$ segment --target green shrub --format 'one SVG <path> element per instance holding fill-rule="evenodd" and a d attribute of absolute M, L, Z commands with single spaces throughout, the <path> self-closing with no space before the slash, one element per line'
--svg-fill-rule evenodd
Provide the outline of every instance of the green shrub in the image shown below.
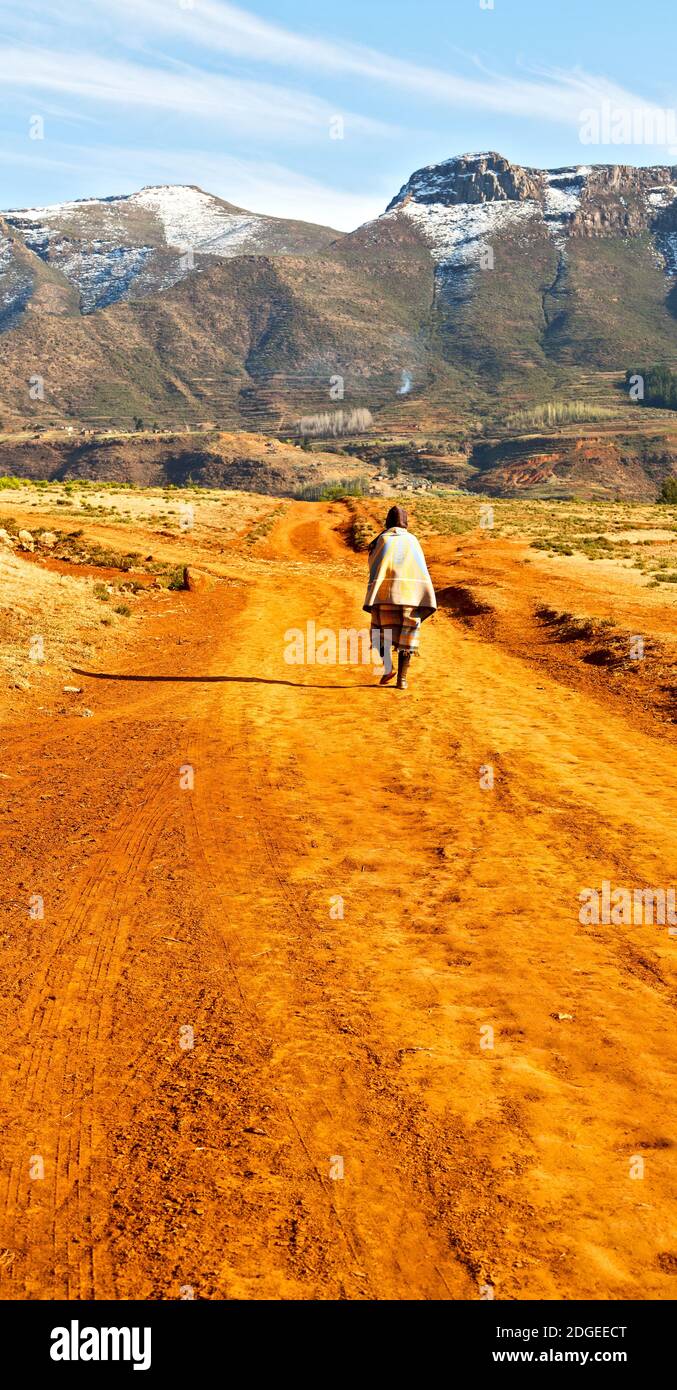
<path fill-rule="evenodd" d="M 630 389 L 632 377 L 641 377 L 643 381 L 643 395 L 640 399 L 640 403 L 661 408 L 677 410 L 677 374 L 665 365 L 657 364 L 647 369 L 627 370 L 626 375 L 626 384 Z"/>
<path fill-rule="evenodd" d="M 658 501 L 665 504 L 673 505 L 677 505 L 677 477 L 671 476 L 666 479 L 663 484 L 659 496 Z"/>
<path fill-rule="evenodd" d="M 341 500 L 348 497 L 363 497 L 368 491 L 368 479 L 363 477 L 340 479 L 334 482 L 307 484 L 295 491 L 294 495 L 297 500 L 312 501 L 332 501 Z"/>

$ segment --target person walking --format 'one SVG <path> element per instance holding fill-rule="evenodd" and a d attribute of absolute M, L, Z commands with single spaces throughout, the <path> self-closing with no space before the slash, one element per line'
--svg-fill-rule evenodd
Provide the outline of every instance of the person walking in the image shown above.
<path fill-rule="evenodd" d="M 385 685 L 393 679 L 395 672 L 392 662 L 392 651 L 398 652 L 397 689 L 407 689 L 407 676 L 412 655 L 418 653 L 421 623 L 437 610 L 437 602 L 424 555 L 419 542 L 409 530 L 407 513 L 401 506 L 392 506 L 387 515 L 384 529 L 369 546 L 369 580 L 363 609 L 371 615 L 372 643 L 378 646 L 386 668 L 379 684 Z"/>

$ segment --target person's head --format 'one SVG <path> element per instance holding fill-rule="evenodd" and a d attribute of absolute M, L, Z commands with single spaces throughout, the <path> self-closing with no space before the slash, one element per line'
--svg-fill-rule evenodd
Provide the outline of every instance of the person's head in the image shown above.
<path fill-rule="evenodd" d="M 394 527 L 399 527 L 404 529 L 408 529 L 408 517 L 406 512 L 401 506 L 393 505 L 388 512 L 385 523 L 385 529 L 390 529 Z"/>

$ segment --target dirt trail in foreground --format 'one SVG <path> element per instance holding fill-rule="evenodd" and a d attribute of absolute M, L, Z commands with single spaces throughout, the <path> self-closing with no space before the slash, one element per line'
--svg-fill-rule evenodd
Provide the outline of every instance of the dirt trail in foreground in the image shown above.
<path fill-rule="evenodd" d="M 366 667 L 288 665 L 283 656 L 287 628 L 359 626 L 365 560 L 345 550 L 343 507 L 295 505 L 254 557 L 226 555 L 220 569 L 230 579 L 210 594 L 177 597 L 175 610 L 150 622 L 128 668 L 82 681 L 96 716 L 51 727 L 15 726 L 4 754 L 15 831 L 6 872 L 18 906 L 2 952 L 16 1002 L 6 1005 L 0 1089 L 4 1149 L 0 1203 L 0 1287 L 4 1297 L 245 1297 L 475 1299 L 490 1284 L 497 1298 L 674 1297 L 677 1288 L 673 1165 L 675 948 L 666 927 L 580 925 L 578 895 L 583 887 L 674 884 L 674 785 L 663 737 L 632 726 L 629 714 L 585 690 L 571 689 L 442 612 L 423 629 L 423 652 L 407 694 L 378 688 Z M 32 892 L 45 896 L 45 921 L 28 922 L 24 902 Z M 494 767 L 494 790 L 481 789 L 480 768 Z M 630 1178 L 633 1156 L 644 1159 L 644 1178 Z"/>

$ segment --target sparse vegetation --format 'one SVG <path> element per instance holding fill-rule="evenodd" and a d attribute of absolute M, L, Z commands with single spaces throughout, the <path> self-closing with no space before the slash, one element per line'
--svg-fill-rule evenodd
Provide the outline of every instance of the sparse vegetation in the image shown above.
<path fill-rule="evenodd" d="M 302 436 L 327 437 L 334 438 L 344 435 L 364 433 L 374 423 L 371 413 L 366 407 L 347 410 L 328 411 L 302 417 L 297 423 L 297 431 Z"/>
<path fill-rule="evenodd" d="M 350 539 L 352 547 L 356 552 L 362 552 L 367 550 L 374 536 L 373 528 L 363 518 L 355 517 L 351 523 L 350 532 Z"/>
<path fill-rule="evenodd" d="M 254 524 L 249 530 L 246 537 L 246 541 L 248 545 L 253 545 L 258 541 L 266 538 L 277 520 L 284 514 L 287 507 L 283 505 L 277 507 L 270 512 Z"/>
<path fill-rule="evenodd" d="M 592 422 L 617 417 L 617 411 L 582 400 L 556 400 L 512 413 L 507 417 L 506 426 L 513 428 L 526 429 L 580 422 Z"/>
<path fill-rule="evenodd" d="M 185 573 L 185 567 L 181 565 L 171 569 L 166 577 L 166 587 L 170 590 L 183 590 L 186 588 Z"/>

